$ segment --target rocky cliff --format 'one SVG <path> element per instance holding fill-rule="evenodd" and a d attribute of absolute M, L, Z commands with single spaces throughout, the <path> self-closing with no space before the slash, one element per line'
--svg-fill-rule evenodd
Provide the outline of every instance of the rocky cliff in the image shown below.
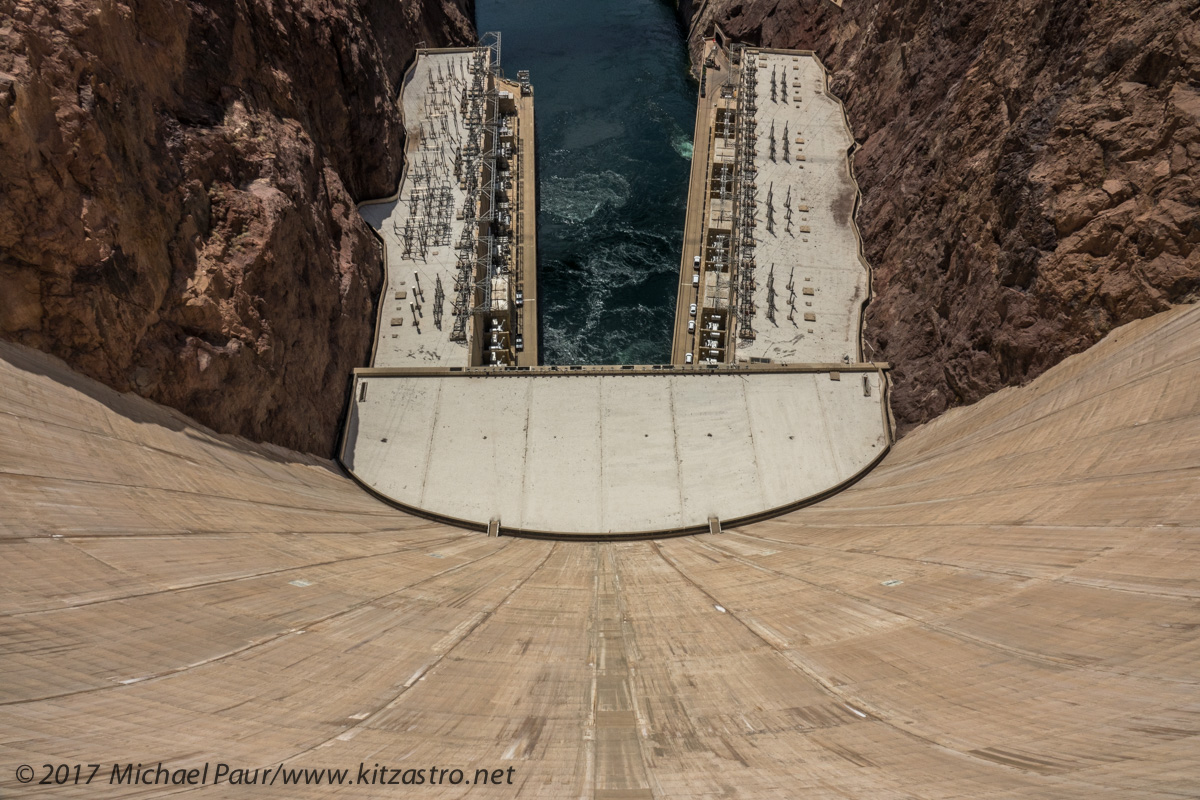
<path fill-rule="evenodd" d="M 49 351 L 91 377 L 179 409 L 218 430 L 328 455 L 334 446 L 350 368 L 365 362 L 370 349 L 381 270 L 379 253 L 353 202 L 393 191 L 402 163 L 403 128 L 392 99 L 417 42 L 448 46 L 473 40 L 473 0 L 189 0 L 0 0 L 0 336 Z"/>
<path fill-rule="evenodd" d="M 1200 49 L 1200 3 L 1195 0 L 963 0 L 957 3 L 922 0 L 846 0 L 841 8 L 828 0 L 680 0 L 693 54 L 715 21 L 734 39 L 767 46 L 816 50 L 830 70 L 832 90 L 844 99 L 860 147 L 854 163 L 863 194 L 859 220 L 874 273 L 875 296 L 867 315 L 868 354 L 894 362 L 894 407 L 903 428 L 932 418 L 951 406 L 973 402 L 1002 386 L 1024 383 L 1066 356 L 1089 346 L 1114 327 L 1197 297 L 1200 286 Z"/>

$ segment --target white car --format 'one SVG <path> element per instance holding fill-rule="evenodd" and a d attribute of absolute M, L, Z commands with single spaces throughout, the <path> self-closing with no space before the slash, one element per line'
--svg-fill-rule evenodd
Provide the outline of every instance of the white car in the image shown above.
<path fill-rule="evenodd" d="M 688 320 L 688 333 L 694 333 L 695 329 L 695 320 Z"/>
<path fill-rule="evenodd" d="M 694 317 L 697 312 L 697 304 L 693 303 L 690 306 L 690 315 Z"/>
<path fill-rule="evenodd" d="M 685 364 L 693 364 L 693 353 L 689 352 L 685 354 Z"/>
<path fill-rule="evenodd" d="M 701 267 L 701 256 L 697 254 L 694 258 L 694 270 L 699 271 Z"/>

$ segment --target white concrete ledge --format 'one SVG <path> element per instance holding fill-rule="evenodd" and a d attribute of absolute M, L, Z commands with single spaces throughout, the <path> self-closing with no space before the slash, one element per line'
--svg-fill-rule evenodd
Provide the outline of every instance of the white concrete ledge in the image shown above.
<path fill-rule="evenodd" d="M 382 497 L 411 510 L 481 529 L 498 516 L 506 533 L 558 535 L 626 536 L 706 530 L 712 516 L 726 525 L 789 509 L 852 482 L 882 456 L 890 442 L 883 371 L 842 368 L 831 371 L 783 370 L 758 374 L 675 370 L 664 373 L 605 371 L 560 373 L 565 380 L 549 380 L 539 373 L 506 372 L 501 375 L 381 375 L 358 371 L 342 454 L 343 465 L 360 481 Z"/>

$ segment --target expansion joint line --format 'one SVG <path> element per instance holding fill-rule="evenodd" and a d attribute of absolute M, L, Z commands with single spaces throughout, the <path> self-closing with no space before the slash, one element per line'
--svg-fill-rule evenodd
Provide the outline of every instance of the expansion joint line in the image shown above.
<path fill-rule="evenodd" d="M 737 529 L 736 534 L 741 537 L 761 542 L 814 550 L 825 553 L 862 555 L 907 564 L 931 565 L 956 570 L 967 570 L 986 575 L 1028 580 L 1036 579 L 1040 576 L 1014 569 L 1009 570 L 957 563 L 928 558 L 914 558 L 876 552 L 868 549 L 848 548 L 844 549 L 807 543 L 798 543 L 761 534 L 752 534 L 743 529 Z M 1148 590 L 1100 583 L 1073 577 L 1065 573 L 1061 573 L 1049 580 L 1055 583 L 1088 587 L 1136 595 L 1169 599 L 1198 600 L 1200 596 L 1195 593 L 1180 593 Z M 990 523 L 955 523 L 922 524 L 922 528 L 958 528 L 969 527 L 989 530 L 997 526 Z M 1072 571 L 1108 555 L 1110 548 L 1103 548 L 1074 567 Z M 1085 527 L 1089 530 L 1123 529 L 1110 526 L 1021 526 L 1027 528 L 1048 528 Z M 849 526 L 839 524 L 806 522 L 807 528 L 826 528 L 842 530 Z M 899 523 L 870 527 L 899 528 L 907 527 Z"/>
<path fill-rule="evenodd" d="M 409 680 L 390 700 L 376 707 L 355 724 L 330 737 L 283 758 L 259 764 L 259 769 L 290 763 L 297 759 L 340 739 L 345 740 L 352 738 L 355 732 L 363 729 L 379 713 L 395 706 L 421 680 L 431 674 L 436 667 L 460 646 L 477 630 L 492 618 L 497 610 L 503 607 L 545 564 L 559 545 L 556 541 L 550 547 L 543 558 L 528 572 L 499 600 L 489 609 L 484 612 L 456 638 L 452 644 Z M 402 589 L 384 596 L 385 597 L 413 588 L 429 580 L 478 562 L 495 555 L 497 550 L 487 555 L 429 577 Z M 167 796 L 187 793 L 204 788 L 198 785 L 162 795 Z"/>
<path fill-rule="evenodd" d="M 70 605 L 29 609 L 13 612 L 0 613 L 0 617 L 23 617 L 76 609 L 113 602 L 119 602 L 165 594 L 171 594 L 252 580 L 264 577 L 352 562 L 356 561 L 406 553 L 462 538 L 463 534 L 459 533 L 434 538 L 400 548 L 375 553 L 301 564 L 278 569 L 268 570 L 153 590 L 99 598 Z M 77 547 L 70 536 L 62 540 L 73 546 L 77 551 L 98 561 L 112 570 L 112 565 Z"/>
<path fill-rule="evenodd" d="M 715 605 L 725 609 L 725 614 L 747 630 L 792 668 L 799 672 L 843 706 L 865 721 L 876 721 L 903 736 L 953 756 L 968 757 L 990 767 L 1005 766 L 989 760 L 979 758 L 963 751 L 956 750 L 914 732 L 906 730 L 889 721 L 879 712 L 857 698 L 850 698 L 841 693 L 832 683 L 792 657 L 776 643 L 771 641 L 741 618 L 736 610 L 721 603 L 718 598 L 691 578 L 677 563 L 663 552 L 658 542 L 650 542 L 651 546 L 663 561 L 669 565 L 685 582 Z"/>
<path fill-rule="evenodd" d="M 886 612 L 902 618 L 924 629 L 970 644 L 1015 657 L 1037 662 L 1049 667 L 1064 667 L 1102 674 L 1181 685 L 1196 685 L 1196 681 L 1190 681 L 1105 669 L 1003 644 L 986 638 L 972 635 L 933 621 L 924 619 L 902 611 L 885 608 Z M 755 563 L 718 545 L 701 542 L 701 546 L 746 566 L 832 594 L 872 607 L 877 607 L 871 598 L 857 595 L 839 588 L 826 586 L 788 573 Z M 1042 585 L 1067 582 L 1060 576 L 1042 578 L 1025 576 L 1029 584 Z"/>
<path fill-rule="evenodd" d="M 951 756 L 965 758 L 991 769 L 997 768 L 1025 773 L 1022 768 L 981 757 L 969 751 L 959 750 L 940 743 L 928 737 L 896 725 L 860 698 L 849 698 L 830 682 L 802 663 L 790 656 L 786 649 L 771 641 L 742 619 L 736 610 L 719 602 L 717 598 L 691 578 L 675 561 L 662 552 L 658 542 L 652 542 L 652 546 L 661 558 L 679 574 L 681 578 L 710 600 L 714 604 L 723 607 L 726 613 L 779 656 L 789 665 L 807 677 L 846 708 L 865 720 L 878 722 L 896 733 Z M 805 583 L 810 583 L 743 560 L 725 550 L 700 542 L 701 546 L 724 554 L 736 561 L 740 561 L 763 571 Z M 1068 777 L 1067 781 L 1077 783 L 1076 779 Z"/>
<path fill-rule="evenodd" d="M 163 680 L 243 654 L 306 630 L 310 627 L 332 621 L 350 614 L 362 608 L 413 589 L 430 580 L 459 571 L 493 555 L 494 551 L 483 556 L 440 571 L 420 580 L 389 592 L 362 600 L 339 611 L 331 612 L 308 620 L 285 630 L 212 657 L 185 666 L 172 668 L 133 681 L 139 684 Z M 0 702 L 0 707 L 22 705 L 67 697 L 106 692 L 126 688 L 131 684 L 116 683 L 21 700 Z"/>

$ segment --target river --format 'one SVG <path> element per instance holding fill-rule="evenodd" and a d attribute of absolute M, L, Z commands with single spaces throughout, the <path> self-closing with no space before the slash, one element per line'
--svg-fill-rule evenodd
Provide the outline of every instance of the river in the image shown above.
<path fill-rule="evenodd" d="M 543 361 L 547 364 L 665 363 L 669 361 L 697 89 L 689 74 L 685 40 L 671 4 L 660 0 L 477 0 L 477 28 L 502 33 L 502 65 L 508 78 L 527 68 L 534 87 L 540 193 L 538 232 Z"/>

